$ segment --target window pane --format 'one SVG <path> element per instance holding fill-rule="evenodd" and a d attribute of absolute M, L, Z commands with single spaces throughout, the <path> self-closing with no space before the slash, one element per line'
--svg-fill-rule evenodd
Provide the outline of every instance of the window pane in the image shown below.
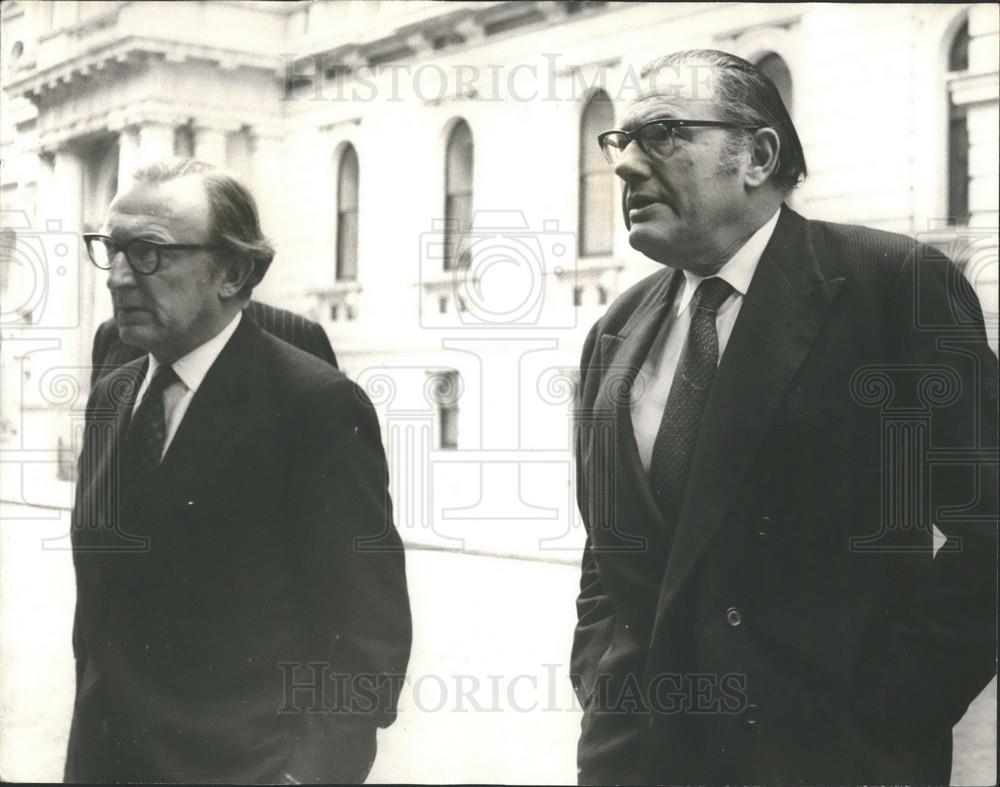
<path fill-rule="evenodd" d="M 613 106 L 607 94 L 602 91 L 595 94 L 588 103 L 581 118 L 579 199 L 578 213 L 579 219 L 579 252 L 581 256 L 610 254 L 612 250 L 615 192 L 614 177 L 602 155 L 596 141 L 597 134 L 614 128 L 614 115 Z"/>
<path fill-rule="evenodd" d="M 444 270 L 450 270 L 456 267 L 468 267 L 469 260 L 466 256 L 456 261 L 455 256 L 462 239 L 470 227 L 472 214 L 473 143 L 468 125 L 463 121 L 459 121 L 450 134 L 446 149 L 445 198 L 445 229 Z"/>
<path fill-rule="evenodd" d="M 459 121 L 451 132 L 446 151 L 446 193 L 451 194 L 457 192 L 471 192 L 472 188 L 473 164 L 473 144 L 470 129 L 464 121 Z"/>
<path fill-rule="evenodd" d="M 356 209 L 358 205 L 358 186 L 359 172 L 357 156 L 353 146 L 348 146 L 341 158 L 338 182 L 338 206 L 339 210 Z"/>
<path fill-rule="evenodd" d="M 439 412 L 440 426 L 441 449 L 456 449 L 458 446 L 458 412 L 457 407 L 442 407 Z"/>
<path fill-rule="evenodd" d="M 614 127 L 614 117 L 613 106 L 607 94 L 602 91 L 595 94 L 588 103 L 583 113 L 581 121 L 580 156 L 580 164 L 581 174 L 606 169 L 608 165 L 604 159 L 596 140 L 597 135 Z"/>
<path fill-rule="evenodd" d="M 357 251 L 358 229 L 358 215 L 356 210 L 343 211 L 338 214 L 337 237 L 337 248 L 336 277 L 338 281 L 354 281 L 357 277 Z"/>
<path fill-rule="evenodd" d="M 949 217 L 955 224 L 966 225 L 969 219 L 969 165 L 968 161 L 969 141 L 967 121 L 964 108 L 950 105 L 948 179 L 948 209 Z"/>
<path fill-rule="evenodd" d="M 949 54 L 949 71 L 955 72 L 968 70 L 969 66 L 968 52 L 969 44 L 969 35 L 968 20 L 966 19 L 957 31 L 953 40 Z"/>
<path fill-rule="evenodd" d="M 580 252 L 581 256 L 608 255 L 612 253 L 613 229 L 613 218 L 615 206 L 613 174 L 606 170 L 597 174 L 584 176 L 581 180 L 581 205 Z"/>
<path fill-rule="evenodd" d="M 455 256 L 462 248 L 463 240 L 466 236 L 471 226 L 472 210 L 472 193 L 463 193 L 449 194 L 446 198 L 445 251 L 444 267 L 446 271 L 458 267 L 468 267 L 470 260 L 466 253 L 455 263 Z"/>
<path fill-rule="evenodd" d="M 336 277 L 338 281 L 354 281 L 357 277 L 358 215 L 358 195 L 359 173 L 358 160 L 354 147 L 349 145 L 344 151 L 339 164 L 337 186 L 337 232 Z"/>

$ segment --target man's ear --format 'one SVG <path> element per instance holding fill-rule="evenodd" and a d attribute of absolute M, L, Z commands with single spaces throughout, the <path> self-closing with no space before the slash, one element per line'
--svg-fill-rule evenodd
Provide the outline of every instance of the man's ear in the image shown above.
<path fill-rule="evenodd" d="M 227 255 L 221 261 L 223 268 L 223 279 L 220 286 L 219 295 L 223 298 L 230 298 L 238 295 L 254 274 L 254 262 L 246 255 Z"/>
<path fill-rule="evenodd" d="M 780 150 L 780 142 L 777 134 L 773 129 L 765 127 L 755 131 L 750 154 L 750 160 L 745 179 L 746 187 L 751 188 L 756 188 L 763 185 L 777 168 Z"/>

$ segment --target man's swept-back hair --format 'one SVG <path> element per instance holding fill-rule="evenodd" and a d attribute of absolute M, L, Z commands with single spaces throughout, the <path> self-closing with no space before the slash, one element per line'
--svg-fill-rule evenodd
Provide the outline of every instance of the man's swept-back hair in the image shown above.
<path fill-rule="evenodd" d="M 251 260 L 253 273 L 239 295 L 249 298 L 254 287 L 262 280 L 274 258 L 274 248 L 262 232 L 256 203 L 248 189 L 233 176 L 209 163 L 190 158 L 171 157 L 141 168 L 134 175 L 135 182 L 152 184 L 165 182 L 190 175 L 199 175 L 205 187 L 211 210 L 209 242 L 221 249 L 221 254 L 245 258 Z"/>
<path fill-rule="evenodd" d="M 737 56 L 719 50 L 695 49 L 675 52 L 658 58 L 643 66 L 640 75 L 643 79 L 667 67 L 690 66 L 708 66 L 714 71 L 715 103 L 723 120 L 743 125 L 772 128 L 778 136 L 780 148 L 778 163 L 771 180 L 787 193 L 807 177 L 807 170 L 803 149 L 793 123 L 774 83 L 754 64 Z"/>

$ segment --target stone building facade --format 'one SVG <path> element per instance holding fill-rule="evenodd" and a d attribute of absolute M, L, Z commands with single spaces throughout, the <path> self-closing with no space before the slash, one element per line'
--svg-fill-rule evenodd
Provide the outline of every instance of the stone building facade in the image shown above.
<path fill-rule="evenodd" d="M 996 349 L 1000 22 L 997 5 L 657 4 L 586 2 L 190 2 L 10 2 L 2 5 L 2 243 L 2 493 L 5 499 L 67 503 L 94 328 L 111 313 L 103 276 L 86 261 L 77 234 L 98 228 L 110 198 L 138 166 L 169 154 L 190 154 L 231 168 L 253 187 L 278 255 L 258 298 L 309 315 L 324 324 L 346 371 L 368 389 L 379 410 L 392 465 L 397 516 L 405 537 L 446 547 L 555 556 L 580 545 L 570 486 L 569 406 L 579 350 L 587 330 L 619 292 L 653 268 L 629 247 L 617 210 L 617 184 L 597 153 L 594 134 L 612 126 L 635 89 L 636 64 L 674 49 L 711 46 L 760 62 L 784 92 L 805 147 L 810 174 L 790 203 L 811 218 L 858 223 L 921 236 L 949 250 L 979 291 Z"/>

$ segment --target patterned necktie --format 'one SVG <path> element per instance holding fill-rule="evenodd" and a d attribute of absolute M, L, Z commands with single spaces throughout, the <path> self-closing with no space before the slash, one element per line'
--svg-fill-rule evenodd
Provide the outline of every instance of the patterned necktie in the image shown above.
<path fill-rule="evenodd" d="M 713 277 L 701 282 L 692 300 L 692 313 L 689 333 L 669 393 L 651 455 L 650 480 L 655 498 L 662 513 L 671 539 L 677 523 L 698 434 L 703 410 L 718 363 L 719 347 L 716 325 L 717 310 L 734 290 L 724 279 Z"/>
<path fill-rule="evenodd" d="M 122 471 L 128 480 L 128 486 L 134 489 L 147 479 L 159 465 L 166 437 L 165 411 L 163 394 L 172 383 L 178 382 L 179 378 L 171 366 L 161 365 L 156 370 L 140 404 L 134 413 L 129 424 L 124 445 Z"/>

